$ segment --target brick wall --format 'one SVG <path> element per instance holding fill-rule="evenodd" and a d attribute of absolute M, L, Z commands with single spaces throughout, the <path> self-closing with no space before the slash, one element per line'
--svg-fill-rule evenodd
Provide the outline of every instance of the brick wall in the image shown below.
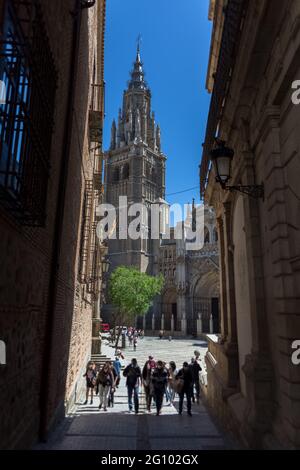
<path fill-rule="evenodd" d="M 81 379 L 82 373 L 91 349 L 92 302 L 91 295 L 86 292 L 86 286 L 79 283 L 78 275 L 81 237 L 82 214 L 85 180 L 92 179 L 93 161 L 89 151 L 88 130 L 88 113 L 92 79 L 94 52 L 97 47 L 97 7 L 82 11 L 82 17 L 78 61 L 77 85 L 72 123 L 72 138 L 65 199 L 64 215 L 57 281 L 55 308 L 51 313 L 53 317 L 53 331 L 46 331 L 47 306 L 57 198 L 61 161 L 65 156 L 63 152 L 63 141 L 67 108 L 68 91 L 74 78 L 69 76 L 72 40 L 73 18 L 70 13 L 74 9 L 75 1 L 41 0 L 42 10 L 58 75 L 54 121 L 55 122 L 51 148 L 51 166 L 47 197 L 47 213 L 46 226 L 42 228 L 24 227 L 0 206 L 1 237 L 0 241 L 1 255 L 0 278 L 0 336 L 7 344 L 7 366 L 1 366 L 0 399 L 2 405 L 0 413 L 1 428 L 0 433 L 0 448 L 22 448 L 30 446 L 38 439 L 40 416 L 40 395 L 42 370 L 46 369 L 50 379 L 47 404 L 47 429 L 63 416 L 65 408 Z M 48 364 L 43 363 L 45 340 L 51 334 L 51 352 Z"/>

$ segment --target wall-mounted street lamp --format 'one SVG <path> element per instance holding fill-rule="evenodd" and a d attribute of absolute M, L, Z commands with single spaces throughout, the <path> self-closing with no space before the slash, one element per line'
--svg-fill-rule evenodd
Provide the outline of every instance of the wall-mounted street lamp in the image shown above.
<path fill-rule="evenodd" d="M 81 0 L 81 9 L 90 8 L 94 6 L 96 2 L 96 0 Z"/>
<path fill-rule="evenodd" d="M 110 264 L 111 264 L 107 256 L 105 256 L 102 260 L 101 265 L 102 263 L 102 273 L 105 274 L 109 271 Z"/>
<path fill-rule="evenodd" d="M 226 146 L 226 144 L 223 140 L 216 139 L 217 147 L 213 149 L 210 153 L 210 155 L 215 172 L 216 177 L 216 181 L 220 184 L 223 189 L 231 191 L 238 191 L 245 194 L 255 198 L 264 198 L 264 185 L 236 185 L 230 186 L 227 184 L 231 177 L 231 165 L 234 155 L 234 150 Z"/>

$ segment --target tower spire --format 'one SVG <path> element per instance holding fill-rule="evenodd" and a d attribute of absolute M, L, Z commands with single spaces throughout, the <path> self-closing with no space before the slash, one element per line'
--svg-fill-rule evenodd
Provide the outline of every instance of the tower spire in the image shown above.
<path fill-rule="evenodd" d="M 145 81 L 144 75 L 143 64 L 141 60 L 140 49 L 141 39 L 141 35 L 139 35 L 137 41 L 137 50 L 136 59 L 134 63 L 133 68 L 131 72 L 131 78 L 129 82 L 129 89 L 134 89 L 147 90 L 147 85 Z"/>
<path fill-rule="evenodd" d="M 137 40 L 137 59 L 140 55 L 140 51 L 141 47 L 142 38 L 141 34 L 139 34 Z"/>

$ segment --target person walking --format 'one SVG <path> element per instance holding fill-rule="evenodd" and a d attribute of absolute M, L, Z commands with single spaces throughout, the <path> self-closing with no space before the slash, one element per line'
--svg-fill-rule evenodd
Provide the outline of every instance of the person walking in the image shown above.
<path fill-rule="evenodd" d="M 157 412 L 157 416 L 161 414 L 161 410 L 163 401 L 163 396 L 164 396 L 168 380 L 168 373 L 162 361 L 157 361 L 156 368 L 153 370 L 151 378 L 152 392 L 155 399 Z"/>
<path fill-rule="evenodd" d="M 126 384 L 128 392 L 128 402 L 129 412 L 131 412 L 133 408 L 132 399 L 132 395 L 134 395 L 134 402 L 135 414 L 138 414 L 139 408 L 139 399 L 138 395 L 141 376 L 141 372 L 140 368 L 137 363 L 137 359 L 133 358 L 130 364 L 124 369 L 123 374 L 126 378 Z"/>
<path fill-rule="evenodd" d="M 179 392 L 179 412 L 180 416 L 182 414 L 183 406 L 184 395 L 186 395 L 187 403 L 187 411 L 189 416 L 192 416 L 191 409 L 191 402 L 193 382 L 193 375 L 188 363 L 184 361 L 183 366 L 183 368 L 179 370 L 178 374 L 176 376 L 176 380 L 182 380 L 183 384 L 183 386 Z"/>
<path fill-rule="evenodd" d="M 115 381 L 113 373 L 112 366 L 110 361 L 106 361 L 105 363 L 98 373 L 96 382 L 97 386 L 97 393 L 99 390 L 99 396 L 100 400 L 99 409 L 103 408 L 104 411 L 108 411 L 107 410 L 108 401 L 111 390 L 115 388 Z"/>
<path fill-rule="evenodd" d="M 198 405 L 200 401 L 200 381 L 199 374 L 202 370 L 200 363 L 200 352 L 196 350 L 195 352 L 194 350 L 194 358 L 192 358 L 191 364 L 191 368 L 193 376 L 193 390 L 195 386 L 196 394 L 196 400 Z M 194 397 L 194 392 L 193 395 Z"/>
<path fill-rule="evenodd" d="M 154 360 L 153 356 L 150 355 L 144 365 L 142 372 L 142 374 L 144 389 L 146 397 L 146 401 L 147 411 L 150 412 L 151 410 L 152 393 L 151 384 L 151 376 L 153 371 L 156 367 L 156 363 Z"/>
<path fill-rule="evenodd" d="M 114 385 L 110 387 L 110 389 L 108 397 L 108 407 L 114 407 L 114 396 L 116 388 L 116 385 L 118 377 L 117 372 L 113 364 L 112 366 L 112 372 L 114 381 Z"/>
<path fill-rule="evenodd" d="M 133 346 L 135 352 L 136 350 L 138 338 L 137 336 L 134 336 L 133 341 Z"/>
<path fill-rule="evenodd" d="M 114 361 L 113 364 L 113 368 L 115 369 L 117 376 L 115 384 L 116 384 L 116 388 L 118 388 L 120 382 L 121 376 L 121 368 L 122 366 L 120 361 L 119 356 L 116 356 Z"/>
<path fill-rule="evenodd" d="M 115 357 L 118 357 L 119 359 L 120 361 L 120 359 L 124 360 L 125 358 L 124 354 L 123 353 L 120 348 L 117 348 L 115 352 Z"/>
<path fill-rule="evenodd" d="M 175 378 L 178 372 L 177 368 L 176 370 L 176 365 L 174 361 L 170 361 L 169 364 L 168 373 L 168 377 L 167 396 L 167 401 L 170 401 L 171 404 L 173 404 L 175 396 Z"/>
<path fill-rule="evenodd" d="M 86 399 L 84 403 L 85 406 L 88 402 L 89 393 L 90 391 L 91 396 L 90 404 L 93 404 L 93 393 L 96 382 L 96 366 L 94 362 L 88 362 L 87 366 L 86 367 L 86 371 L 84 375 L 82 376 L 86 378 Z"/>

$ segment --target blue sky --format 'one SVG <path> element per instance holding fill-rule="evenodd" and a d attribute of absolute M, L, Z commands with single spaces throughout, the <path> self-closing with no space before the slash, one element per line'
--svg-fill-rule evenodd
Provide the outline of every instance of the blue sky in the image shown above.
<path fill-rule="evenodd" d="M 193 197 L 199 202 L 199 166 L 205 133 L 210 97 L 205 87 L 211 32 L 211 24 L 208 20 L 208 0 L 107 0 L 105 52 L 106 109 L 104 136 L 104 150 L 108 149 L 110 141 L 110 129 L 113 118 L 117 118 L 119 108 L 122 102 L 122 97 L 136 53 L 136 40 L 140 32 L 142 36 L 141 54 L 148 84 L 152 92 L 152 108 L 155 112 L 157 123 L 161 125 L 162 149 L 167 158 L 166 198 L 170 204 L 191 202 Z M 195 190 L 171 196 L 170 194 L 196 186 Z"/>

